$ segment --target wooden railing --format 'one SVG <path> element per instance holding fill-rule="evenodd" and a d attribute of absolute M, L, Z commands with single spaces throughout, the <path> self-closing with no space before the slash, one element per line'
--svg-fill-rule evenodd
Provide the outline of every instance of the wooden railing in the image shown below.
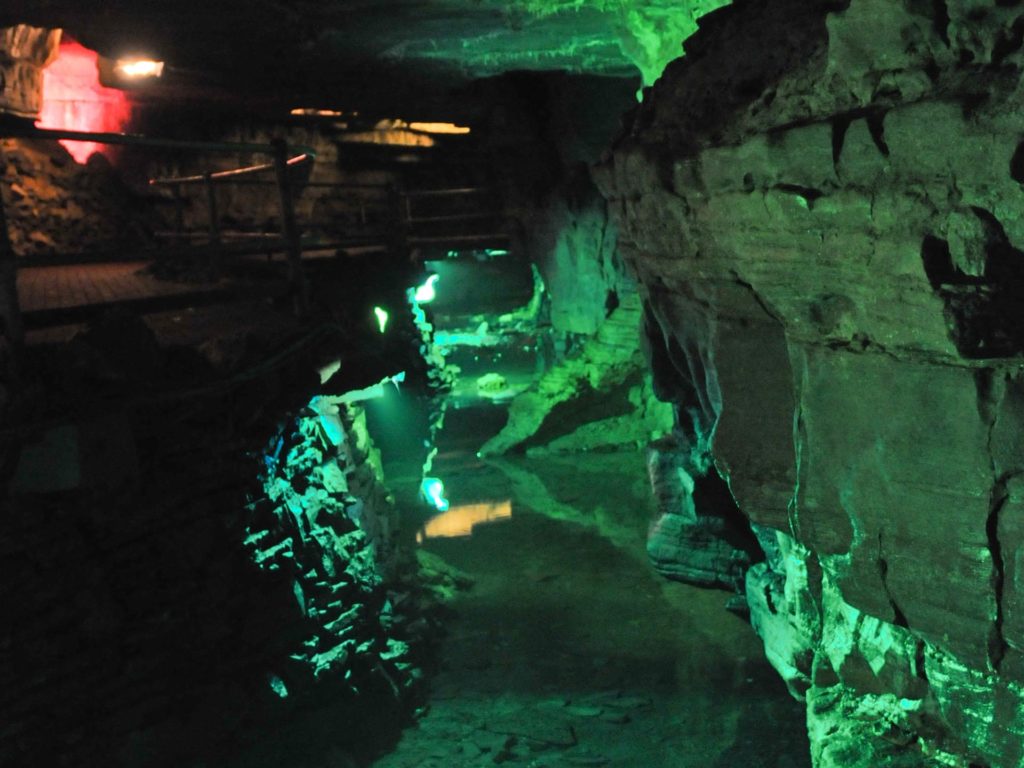
<path fill-rule="evenodd" d="M 0 128 L 0 137 L 34 139 L 87 141 L 105 144 L 205 154 L 254 154 L 266 156 L 269 161 L 240 168 L 149 180 L 150 187 L 170 188 L 176 217 L 172 231 L 153 232 L 164 244 L 150 255 L 131 253 L 131 259 L 194 258 L 196 253 L 209 258 L 216 274 L 226 256 L 286 253 L 288 289 L 298 314 L 308 311 L 308 287 L 302 264 L 303 251 L 342 251 L 347 248 L 370 247 L 387 249 L 395 258 L 403 260 L 431 248 L 486 248 L 507 241 L 501 204 L 492 188 L 479 186 L 438 189 L 403 190 L 397 183 L 360 183 L 305 180 L 296 184 L 294 169 L 316 162 L 316 151 L 308 146 L 289 146 L 281 139 L 268 144 L 191 141 L 122 134 L 71 131 L 7 125 Z M 279 232 L 232 231 L 218 207 L 217 185 L 266 186 L 276 189 Z M 337 198 L 355 221 L 331 232 L 329 222 L 321 223 L 329 233 L 327 237 L 304 237 L 296 219 L 296 201 L 299 192 L 311 189 L 337 190 Z M 126 260 L 126 254 L 109 251 L 102 253 L 55 254 L 13 259 L 13 253 L 6 254 L 13 269 L 49 264 L 99 263 Z M 185 229 L 186 190 L 201 186 L 200 205 L 206 208 L 206 230 Z"/>
<path fill-rule="evenodd" d="M 110 145 L 173 150 L 184 152 L 211 154 L 227 154 L 248 153 L 266 155 L 272 159 L 269 163 L 174 180 L 178 184 L 201 182 L 207 184 L 209 203 L 216 215 L 216 201 L 212 191 L 213 179 L 242 178 L 267 171 L 274 170 L 280 208 L 281 234 L 288 256 L 288 278 L 297 313 L 304 314 L 308 309 L 308 288 L 301 265 L 302 247 L 294 210 L 294 202 L 288 168 L 316 161 L 316 152 L 312 147 L 298 146 L 289 147 L 285 141 L 279 139 L 267 144 L 228 142 L 212 142 L 170 139 L 129 134 L 90 132 L 38 128 L 27 125 L 4 125 L 0 131 L 0 138 L 82 141 Z M 211 232 L 218 229 L 218 217 L 214 214 L 211 218 Z M 170 180 L 153 180 L 161 183 Z"/>

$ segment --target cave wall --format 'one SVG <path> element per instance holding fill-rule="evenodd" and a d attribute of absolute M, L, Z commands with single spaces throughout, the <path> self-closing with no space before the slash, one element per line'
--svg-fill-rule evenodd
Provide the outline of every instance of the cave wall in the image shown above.
<path fill-rule="evenodd" d="M 37 117 L 42 105 L 42 71 L 57 56 L 61 34 L 60 30 L 49 29 L 20 24 L 0 29 L 0 113 L 25 117 Z"/>
<path fill-rule="evenodd" d="M 120 252 L 129 255 L 135 250 L 153 245 L 153 230 L 159 227 L 159 216 L 147 191 L 131 187 L 104 156 L 95 153 L 85 165 L 76 163 L 64 147 L 54 141 L 0 139 L 0 172 L 9 236 L 13 250 L 18 257 Z"/>
<path fill-rule="evenodd" d="M 0 188 L 10 243 L 16 256 L 26 256 L 80 253 L 84 251 L 137 247 L 149 242 L 154 218 L 144 194 L 129 188 L 105 157 L 95 156 L 86 164 L 77 164 L 66 149 L 56 142 L 16 139 L 0 136 Z M 58 57 L 62 30 L 20 24 L 0 29 L 0 117 L 36 120 L 43 105 L 43 70 Z"/>
<path fill-rule="evenodd" d="M 638 335 L 643 312 L 635 281 L 626 269 L 618 248 L 618 232 L 606 202 L 590 178 L 589 165 L 598 159 L 609 138 L 621 125 L 621 114 L 633 104 L 637 78 L 577 76 L 562 74 L 517 73 L 476 83 L 470 95 L 487 106 L 480 130 L 496 183 L 500 186 L 512 235 L 511 249 L 533 263 L 543 280 L 543 308 L 538 322 L 554 343 L 542 375 L 511 403 L 507 426 L 480 449 L 487 456 L 522 450 L 534 455 L 642 445 L 671 428 L 671 408 L 655 399 Z"/>
<path fill-rule="evenodd" d="M 1024 732 L 1020 559 L 1021 306 L 1024 230 L 1019 116 L 1024 15 L 1017 2 L 746 2 L 705 17 L 682 58 L 669 66 L 596 176 L 619 226 L 620 247 L 640 281 L 662 350 L 662 388 L 678 404 L 694 452 L 706 450 L 759 539 L 766 558 L 747 575 L 747 598 L 770 657 L 797 695 L 806 699 L 815 765 L 1018 765 Z"/>
<path fill-rule="evenodd" d="M 150 766 L 209 764 L 312 764 L 377 749 L 400 730 L 419 671 L 413 666 L 413 624 L 426 631 L 416 592 L 400 579 L 392 537 L 394 510 L 359 408 L 314 400 L 320 356 L 338 349 L 336 340 L 318 333 L 315 351 L 293 339 L 283 349 L 255 330 L 232 341 L 216 368 L 196 349 L 159 344 L 142 321 L 114 313 L 62 346 L 28 348 L 19 418 L 3 425 L 0 543 L 5 567 L 0 593 L 5 619 L 0 630 L 0 673 L 4 718 L 0 734 L 0 764 Z M 371 376 L 364 362 L 353 376 Z"/>

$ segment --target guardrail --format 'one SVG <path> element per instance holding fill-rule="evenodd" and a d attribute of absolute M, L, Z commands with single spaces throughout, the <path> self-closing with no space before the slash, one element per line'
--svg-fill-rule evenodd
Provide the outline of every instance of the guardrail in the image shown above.
<path fill-rule="evenodd" d="M 316 151 L 311 147 L 297 145 L 291 148 L 281 138 L 267 144 L 231 142 L 210 142 L 160 138 L 131 134 L 92 132 L 42 128 L 17 124 L 0 127 L 0 138 L 83 141 L 108 145 L 163 149 L 210 154 L 226 154 L 247 153 L 269 155 L 272 162 L 247 167 L 179 179 L 157 179 L 150 182 L 182 184 L 202 182 L 207 184 L 208 200 L 212 213 L 216 214 L 216 202 L 212 186 L 214 179 L 226 179 L 244 177 L 268 171 L 274 171 L 280 206 L 282 233 L 288 258 L 288 279 L 294 298 L 297 312 L 304 315 L 308 308 L 308 289 L 301 265 L 302 246 L 294 212 L 294 203 L 288 169 L 293 166 L 315 162 Z M 218 219 L 214 214 L 211 219 L 211 235 L 215 245 L 219 244 Z"/>
<path fill-rule="evenodd" d="M 302 145 L 289 146 L 281 139 L 268 144 L 179 140 L 136 135 L 36 128 L 26 125 L 0 125 L 0 138 L 86 141 L 104 144 L 208 154 L 253 154 L 267 156 L 270 160 L 241 168 L 175 177 L 159 177 L 148 180 L 152 187 L 171 187 L 177 211 L 176 231 L 156 233 L 177 244 L 158 251 L 163 255 L 200 253 L 216 266 L 226 257 L 282 252 L 287 256 L 288 289 L 299 315 L 308 312 L 308 287 L 302 264 L 303 252 L 383 247 L 400 260 L 417 257 L 420 248 L 454 247 L 477 248 L 507 241 L 500 203 L 484 204 L 483 197 L 497 192 L 487 186 L 404 190 L 395 183 L 373 183 L 317 181 L 301 181 L 301 189 L 318 188 L 351 192 L 357 217 L 352 230 L 328 231 L 326 240 L 303 238 L 296 221 L 295 202 L 299 190 L 292 172 L 296 167 L 315 162 L 316 150 Z M 279 233 L 223 229 L 214 188 L 216 184 L 270 186 L 277 189 L 281 225 Z M 119 260 L 117 253 L 55 254 L 14 259 L 12 254 L 0 254 L 0 262 L 10 256 L 10 269 L 66 263 L 83 263 Z M 207 231 L 184 229 L 185 188 L 203 186 L 208 218 Z M 209 248 L 196 240 L 207 240 Z"/>

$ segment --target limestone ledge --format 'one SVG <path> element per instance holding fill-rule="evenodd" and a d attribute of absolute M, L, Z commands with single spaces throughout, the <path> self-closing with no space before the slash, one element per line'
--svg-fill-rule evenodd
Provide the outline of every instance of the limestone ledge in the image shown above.
<path fill-rule="evenodd" d="M 656 323 L 655 385 L 691 418 L 693 440 L 704 438 L 739 507 L 756 528 L 769 561 L 748 571 L 747 598 L 768 654 L 796 695 L 805 695 L 816 765 L 1019 765 L 1021 740 L 1020 515 L 1024 291 L 1024 158 L 1016 109 L 1021 97 L 1021 8 L 970 2 L 919 3 L 864 0 L 836 3 L 779 0 L 719 11 L 687 44 L 687 56 L 670 65 L 595 178 L 617 223 L 621 250 L 638 278 L 647 311 Z"/>
<path fill-rule="evenodd" d="M 1000 675 L 979 670 L 912 631 L 858 610 L 845 600 L 837 584 L 836 558 L 818 558 L 789 535 L 765 529 L 762 533 L 770 559 L 747 572 L 747 594 L 754 629 L 764 640 L 768 659 L 786 681 L 795 697 L 807 700 L 809 732 L 816 766 L 967 766 L 995 759 L 997 765 L 1016 765 L 1020 759 L 1020 740 L 1024 733 L 1024 686 Z"/>

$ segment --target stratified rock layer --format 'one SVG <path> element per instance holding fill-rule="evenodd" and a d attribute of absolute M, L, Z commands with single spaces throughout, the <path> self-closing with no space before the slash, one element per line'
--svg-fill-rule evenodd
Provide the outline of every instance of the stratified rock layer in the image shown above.
<path fill-rule="evenodd" d="M 707 435 L 714 461 L 769 556 L 746 577 L 754 625 L 794 693 L 805 697 L 817 766 L 1019 765 L 1024 738 L 1020 552 L 1021 392 L 1024 165 L 1019 116 L 1024 11 L 1009 2 L 750 2 L 709 15 L 687 46 L 687 56 L 670 65 L 597 177 L 620 226 L 620 245 L 639 278 L 665 345 L 653 354 L 660 390 L 690 415 L 695 442 Z"/>
<path fill-rule="evenodd" d="M 41 107 L 42 95 L 42 71 L 56 56 L 61 34 L 60 30 L 46 29 L 21 24 L 0 29 L 0 114 L 11 114 L 23 117 L 37 117 Z"/>

